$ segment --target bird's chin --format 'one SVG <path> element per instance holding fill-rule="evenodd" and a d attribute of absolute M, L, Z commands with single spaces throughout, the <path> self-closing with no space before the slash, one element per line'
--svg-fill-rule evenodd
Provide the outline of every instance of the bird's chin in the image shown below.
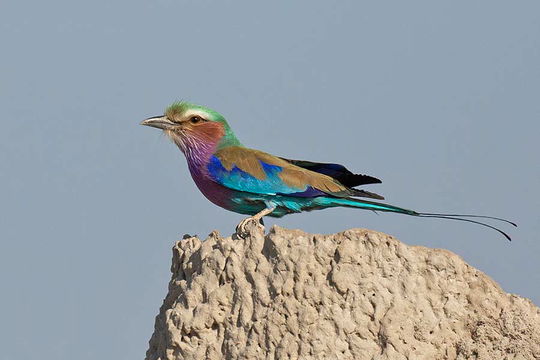
<path fill-rule="evenodd" d="M 182 133 L 172 130 L 167 130 L 169 129 L 165 130 L 164 131 L 165 135 L 174 143 L 179 147 L 181 151 L 185 153 L 186 145 L 186 140 L 183 135 Z"/>

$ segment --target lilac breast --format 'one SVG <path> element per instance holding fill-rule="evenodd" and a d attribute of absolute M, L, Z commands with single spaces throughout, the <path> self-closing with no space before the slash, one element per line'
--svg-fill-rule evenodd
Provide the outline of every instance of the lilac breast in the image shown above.
<path fill-rule="evenodd" d="M 195 183 L 204 196 L 213 203 L 223 208 L 230 210 L 232 205 L 230 199 L 233 191 L 217 183 L 212 180 L 207 176 L 205 171 L 199 167 L 189 164 L 190 172 Z"/>

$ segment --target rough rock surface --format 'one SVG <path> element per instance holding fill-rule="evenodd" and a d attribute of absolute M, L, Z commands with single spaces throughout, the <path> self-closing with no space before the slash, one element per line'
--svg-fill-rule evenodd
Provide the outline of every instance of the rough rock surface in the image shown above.
<path fill-rule="evenodd" d="M 506 359 L 540 359 L 540 310 L 527 299 L 506 293 L 486 275 L 468 265 L 458 256 L 445 250 L 406 245 L 388 235 L 368 230 L 356 229 L 333 235 L 317 235 L 275 227 L 265 236 L 261 227 L 253 225 L 245 239 L 235 237 L 222 238 L 214 232 L 204 242 L 194 236 L 177 242 L 173 250 L 172 275 L 167 296 L 157 318 L 146 359 L 150 360 L 181 359 Z"/>

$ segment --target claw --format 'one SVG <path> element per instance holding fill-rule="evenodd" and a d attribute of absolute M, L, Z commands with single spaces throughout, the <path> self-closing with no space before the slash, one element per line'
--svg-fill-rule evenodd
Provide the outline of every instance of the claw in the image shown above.
<path fill-rule="evenodd" d="M 256 227 L 258 224 L 264 228 L 264 225 L 260 223 L 260 218 L 256 217 L 257 216 L 254 216 L 243 219 L 236 227 L 236 234 L 242 237 L 248 234 L 249 234 L 249 232 L 246 228 L 250 222 L 255 222 Z"/>
<path fill-rule="evenodd" d="M 255 215 L 242 220 L 237 226 L 236 229 L 236 234 L 240 236 L 241 237 L 248 234 L 249 233 L 246 229 L 247 224 L 252 221 L 256 221 L 256 226 L 260 225 L 264 228 L 264 223 L 262 219 L 264 216 L 270 214 L 275 208 L 275 206 L 271 206 L 264 209 Z"/>

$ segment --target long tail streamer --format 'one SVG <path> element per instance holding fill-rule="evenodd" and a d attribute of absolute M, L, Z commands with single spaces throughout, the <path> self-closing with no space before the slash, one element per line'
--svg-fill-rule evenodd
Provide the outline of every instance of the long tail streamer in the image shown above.
<path fill-rule="evenodd" d="M 424 213 L 398 207 L 393 205 L 370 201 L 351 198 L 346 198 L 339 201 L 342 205 L 378 211 L 390 212 L 404 214 L 412 216 L 430 218 L 436 218 L 462 221 L 477 224 L 492 229 L 500 233 L 511 242 L 511 238 L 507 233 L 496 227 L 480 221 L 469 219 L 472 218 L 487 219 L 501 221 L 517 227 L 517 224 L 506 219 L 496 217 L 470 214 L 455 214 L 433 213 Z"/>
<path fill-rule="evenodd" d="M 484 218 L 498 220 L 505 222 L 517 227 L 517 225 L 509 220 L 487 216 L 477 215 L 472 215 L 454 214 L 454 215 L 423 213 L 419 213 L 415 216 L 430 218 L 435 218 L 455 220 L 468 222 L 480 225 L 486 227 L 490 228 L 500 233 L 507 239 L 511 242 L 511 237 L 506 233 L 500 229 L 491 225 L 481 222 L 465 218 L 467 217 Z"/>

